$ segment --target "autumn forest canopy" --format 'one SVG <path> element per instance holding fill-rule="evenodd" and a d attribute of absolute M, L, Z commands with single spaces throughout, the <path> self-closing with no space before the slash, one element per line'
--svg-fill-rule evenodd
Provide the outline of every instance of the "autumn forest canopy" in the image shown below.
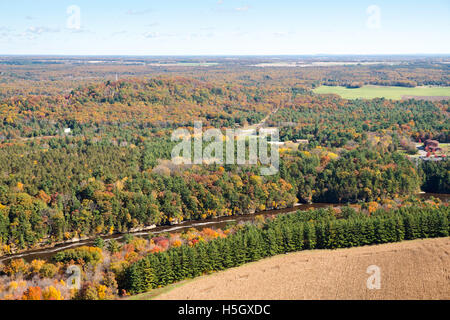
<path fill-rule="evenodd" d="M 357 88 L 369 85 L 403 87 L 450 87 L 449 57 L 392 56 L 342 57 L 279 57 L 287 62 L 302 61 L 302 67 L 274 67 L 272 57 L 181 57 L 163 58 L 129 57 L 99 57 L 95 64 L 85 57 L 18 57 L 0 57 L 0 256 L 87 237 L 99 239 L 96 247 L 83 247 L 60 252 L 50 261 L 13 260 L 0 269 L 0 298 L 60 298 L 101 299 L 142 292 L 188 278 L 277 254 L 311 248 L 335 248 L 427 237 L 448 236 L 448 204 L 436 200 L 422 201 L 414 197 L 421 191 L 450 194 L 450 165 L 447 159 L 450 140 L 450 100 L 445 97 L 389 99 L 346 99 L 334 94 L 317 94 L 313 90 L 323 85 Z M 217 164 L 175 165 L 171 162 L 171 151 L 176 143 L 171 140 L 171 134 L 177 127 L 193 131 L 194 121 L 202 121 L 204 128 L 233 129 L 263 125 L 280 129 L 280 169 L 275 175 L 261 176 L 261 163 L 254 165 Z M 191 230 L 187 233 L 143 239 L 130 237 L 123 243 L 103 244 L 100 237 L 157 225 L 176 224 L 186 220 L 201 220 L 292 207 L 298 203 L 338 203 L 343 208 L 312 212 L 309 221 L 300 213 L 246 226 L 236 226 L 221 230 Z M 82 290 L 76 293 L 63 291 L 61 284 L 35 285 L 54 279 L 61 280 L 66 268 L 74 261 L 83 267 L 84 279 Z M 426 157 L 420 153 L 426 140 L 439 144 L 440 150 L 429 150 Z M 359 230 L 360 238 L 352 238 L 352 230 Z M 201 265 L 197 257 L 207 257 Z M 348 66 L 349 58 L 357 62 Z"/>

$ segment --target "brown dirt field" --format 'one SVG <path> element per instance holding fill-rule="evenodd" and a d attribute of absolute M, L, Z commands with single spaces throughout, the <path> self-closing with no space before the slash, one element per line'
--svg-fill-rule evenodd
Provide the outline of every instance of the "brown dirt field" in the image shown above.
<path fill-rule="evenodd" d="M 450 299 L 450 237 L 445 238 L 417 240 L 388 244 L 345 249 L 304 251 L 277 256 L 189 281 L 167 292 L 160 294 L 156 299 L 204 300 L 213 299 L 235 300 L 240 299 L 252 300 L 277 299 L 442 299 Z M 365 271 L 369 265 L 378 265 L 381 270 L 381 288 L 369 290 L 365 284 L 370 275 Z"/>

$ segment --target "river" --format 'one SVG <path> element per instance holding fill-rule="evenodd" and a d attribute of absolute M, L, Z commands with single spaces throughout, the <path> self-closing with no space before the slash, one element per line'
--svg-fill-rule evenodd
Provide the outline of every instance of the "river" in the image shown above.
<path fill-rule="evenodd" d="M 144 231 L 140 231 L 129 233 L 135 236 L 146 236 L 150 233 L 154 234 L 179 232 L 191 228 L 195 228 L 199 230 L 206 228 L 224 228 L 230 223 L 234 223 L 245 222 L 254 220 L 256 216 L 277 215 L 302 210 L 342 206 L 346 204 L 317 203 L 312 204 L 300 204 L 291 208 L 277 209 L 264 211 L 253 214 L 240 215 L 214 218 L 208 220 L 196 221 L 185 221 L 179 224 L 170 226 L 159 226 L 153 229 Z M 0 262 L 5 263 L 12 259 L 22 258 L 28 262 L 38 259 L 48 260 L 57 252 L 71 248 L 83 246 L 90 246 L 94 245 L 94 239 L 89 239 L 71 243 L 59 244 L 51 248 L 45 248 L 37 249 L 15 254 L 4 256 L 0 258 Z M 419 193 L 417 196 L 422 199 L 429 199 L 432 197 L 438 198 L 444 202 L 450 201 L 450 194 Z M 125 234 L 115 234 L 101 237 L 106 241 L 113 239 L 120 241 L 124 238 Z"/>

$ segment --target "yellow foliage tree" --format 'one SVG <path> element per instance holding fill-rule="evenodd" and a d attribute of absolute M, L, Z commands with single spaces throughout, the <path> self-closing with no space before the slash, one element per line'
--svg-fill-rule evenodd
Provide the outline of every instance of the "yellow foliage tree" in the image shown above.
<path fill-rule="evenodd" d="M 58 289 L 53 286 L 50 286 L 46 287 L 42 294 L 45 301 L 46 300 L 64 300 L 64 299 L 59 289 Z"/>

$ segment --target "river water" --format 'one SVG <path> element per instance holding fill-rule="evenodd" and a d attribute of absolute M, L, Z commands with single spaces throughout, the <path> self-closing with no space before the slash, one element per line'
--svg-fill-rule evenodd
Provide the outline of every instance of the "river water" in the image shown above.
<path fill-rule="evenodd" d="M 213 218 L 209 220 L 195 221 L 185 221 L 179 224 L 170 226 L 159 226 L 150 230 L 129 233 L 135 236 L 147 236 L 150 232 L 155 235 L 162 233 L 174 233 L 193 228 L 200 230 L 207 228 L 219 228 L 223 229 L 230 223 L 237 223 L 250 221 L 254 220 L 257 216 L 277 215 L 302 210 L 332 207 L 339 207 L 346 204 L 317 203 L 312 204 L 299 204 L 291 208 L 277 209 L 264 211 L 253 214 L 241 215 Z M 5 263 L 12 259 L 22 258 L 28 262 L 37 259 L 49 260 L 55 254 L 60 251 L 81 246 L 90 246 L 94 245 L 94 239 L 89 239 L 71 243 L 59 244 L 51 248 L 44 248 L 26 251 L 26 252 L 4 256 L 0 258 L 0 262 Z M 450 194 L 421 193 L 416 196 L 422 199 L 429 199 L 432 197 L 438 198 L 444 202 L 450 201 Z M 121 242 L 126 234 L 115 234 L 101 237 L 106 241 L 113 239 Z"/>

